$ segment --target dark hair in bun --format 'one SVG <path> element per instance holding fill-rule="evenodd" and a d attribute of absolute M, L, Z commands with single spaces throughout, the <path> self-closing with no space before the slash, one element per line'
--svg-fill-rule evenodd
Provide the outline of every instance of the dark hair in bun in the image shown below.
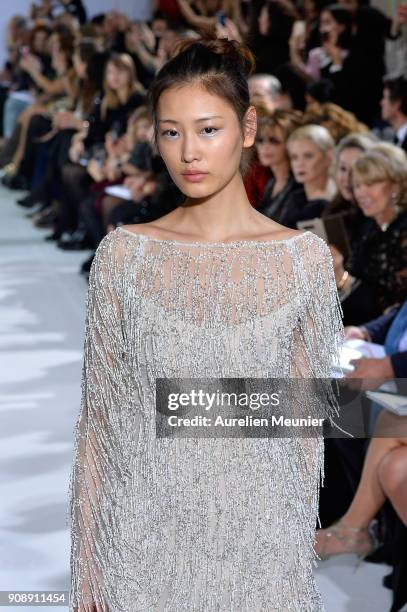
<path fill-rule="evenodd" d="M 255 59 L 248 47 L 234 40 L 222 39 L 210 37 L 203 38 L 182 40 L 176 45 L 174 56 L 159 70 L 149 88 L 147 102 L 154 123 L 155 138 L 157 138 L 157 127 L 156 112 L 160 96 L 166 90 L 172 87 L 198 83 L 207 91 L 224 99 L 232 106 L 236 113 L 243 132 L 243 127 L 244 116 L 250 104 L 250 99 L 247 79 L 255 70 Z M 250 153 L 246 148 L 243 152 L 240 169 L 243 175 L 250 165 Z"/>

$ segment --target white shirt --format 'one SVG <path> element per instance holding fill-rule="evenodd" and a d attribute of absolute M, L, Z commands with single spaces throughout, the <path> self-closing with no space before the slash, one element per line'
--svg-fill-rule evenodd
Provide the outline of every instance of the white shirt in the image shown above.
<path fill-rule="evenodd" d="M 407 122 L 401 126 L 397 131 L 396 134 L 398 141 L 397 145 L 398 144 L 400 147 L 404 140 L 407 135 Z"/>

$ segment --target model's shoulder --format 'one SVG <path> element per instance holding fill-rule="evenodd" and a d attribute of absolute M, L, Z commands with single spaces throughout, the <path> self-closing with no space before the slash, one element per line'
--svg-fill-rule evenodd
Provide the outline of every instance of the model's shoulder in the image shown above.
<path fill-rule="evenodd" d="M 328 245 L 325 240 L 313 232 L 307 230 L 303 232 L 299 232 L 299 235 L 303 235 L 304 239 L 302 241 L 298 241 L 303 247 L 304 251 L 308 253 L 311 258 L 315 256 L 322 255 L 327 256 L 325 255 L 330 254 L 330 250 Z"/>
<path fill-rule="evenodd" d="M 113 266 L 120 267 L 119 263 L 123 263 L 125 256 L 128 251 L 128 247 L 123 239 L 126 234 L 120 231 L 119 227 L 107 233 L 100 242 L 95 252 L 94 260 L 98 265 L 107 266 Z"/>

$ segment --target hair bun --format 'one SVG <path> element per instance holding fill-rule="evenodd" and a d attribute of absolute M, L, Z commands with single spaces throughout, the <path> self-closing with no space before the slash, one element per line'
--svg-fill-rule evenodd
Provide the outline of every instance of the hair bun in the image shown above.
<path fill-rule="evenodd" d="M 223 57 L 227 61 L 238 66 L 247 78 L 254 72 L 256 65 L 255 57 L 248 47 L 244 44 L 232 39 L 220 38 L 207 35 L 197 39 L 186 39 L 181 41 L 176 47 L 176 54 L 180 53 L 192 46 L 199 45 L 218 55 Z"/>

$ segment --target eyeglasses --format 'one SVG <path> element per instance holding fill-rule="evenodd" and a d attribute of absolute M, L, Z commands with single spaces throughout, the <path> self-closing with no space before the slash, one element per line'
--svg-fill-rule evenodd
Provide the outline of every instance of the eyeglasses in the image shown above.
<path fill-rule="evenodd" d="M 274 137 L 266 138 L 259 137 L 255 139 L 256 144 L 266 144 L 279 145 L 283 144 L 283 142 Z"/>

